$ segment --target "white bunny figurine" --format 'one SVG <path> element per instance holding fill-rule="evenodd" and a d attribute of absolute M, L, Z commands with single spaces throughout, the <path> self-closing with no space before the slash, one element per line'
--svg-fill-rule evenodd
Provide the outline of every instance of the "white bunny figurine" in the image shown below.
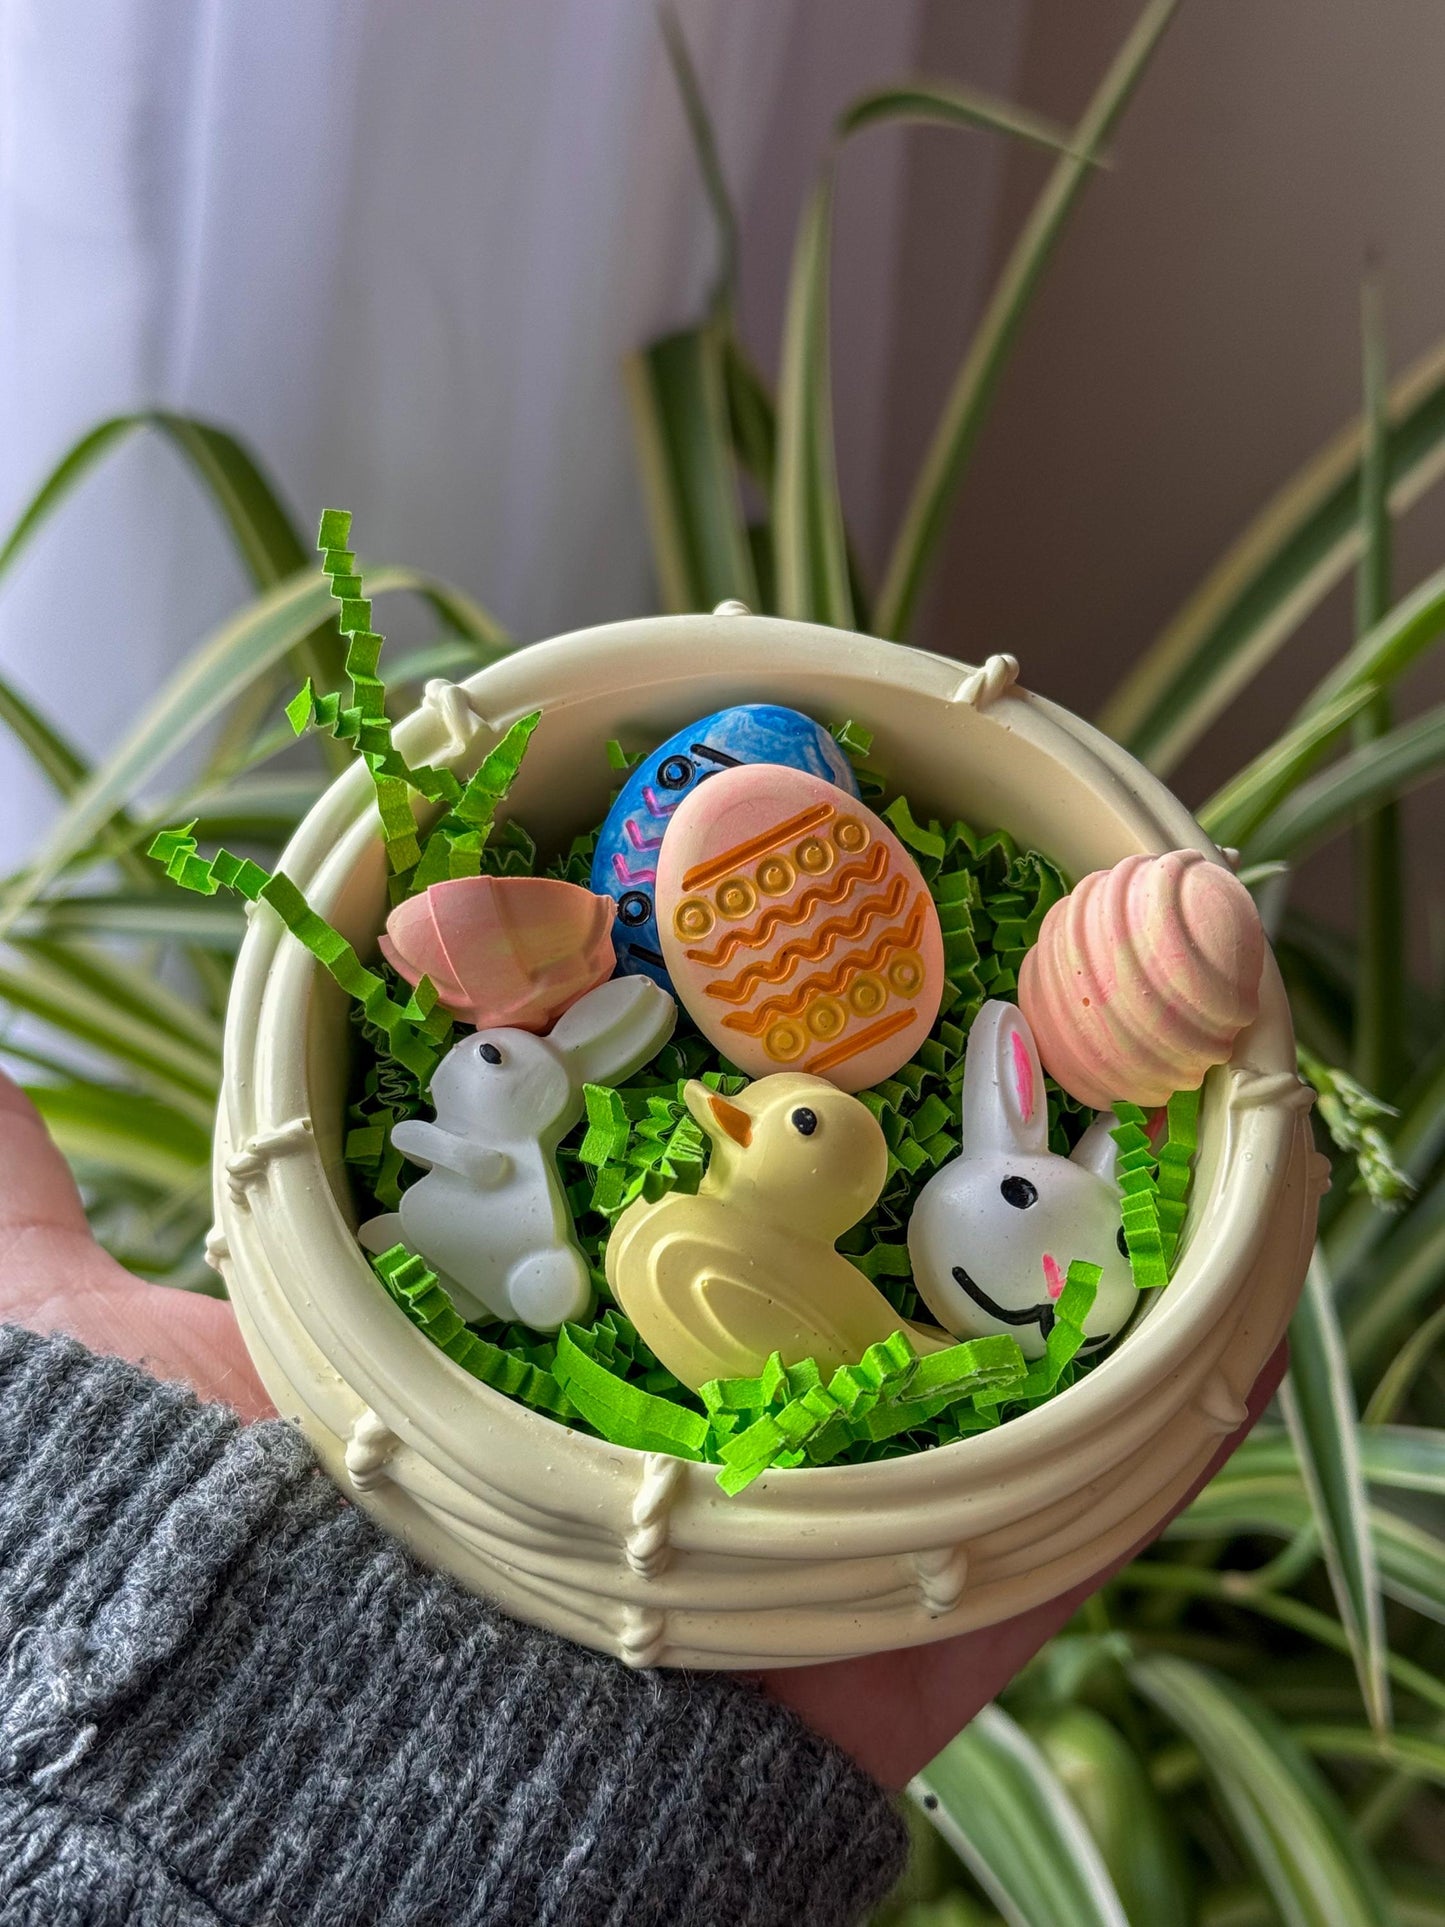
<path fill-rule="evenodd" d="M 1085 1350 L 1096 1350 L 1124 1329 L 1139 1300 L 1123 1241 L 1112 1119 L 1102 1115 L 1089 1127 L 1069 1159 L 1048 1152 L 1045 1084 L 1032 1032 L 1018 1007 L 994 999 L 984 1004 L 968 1036 L 962 1095 L 961 1154 L 923 1186 L 910 1216 L 908 1243 L 916 1286 L 944 1327 L 960 1338 L 1011 1332 L 1027 1358 L 1042 1356 L 1071 1261 L 1084 1259 L 1100 1266 L 1102 1275 L 1085 1327 Z"/>
<path fill-rule="evenodd" d="M 515 1319 L 543 1332 L 584 1314 L 592 1294 L 588 1267 L 572 1236 L 571 1217 L 555 1169 L 556 1146 L 582 1115 L 584 1083 L 620 1081 L 642 1067 L 670 1037 L 677 1016 L 674 1000 L 647 977 L 636 975 L 605 982 L 583 995 L 543 1037 L 508 1028 L 475 1031 L 453 1047 L 431 1078 L 435 1122 L 412 1118 L 393 1127 L 392 1144 L 429 1172 L 402 1194 L 399 1215 L 400 1238 L 440 1274 L 463 1317 Z"/>

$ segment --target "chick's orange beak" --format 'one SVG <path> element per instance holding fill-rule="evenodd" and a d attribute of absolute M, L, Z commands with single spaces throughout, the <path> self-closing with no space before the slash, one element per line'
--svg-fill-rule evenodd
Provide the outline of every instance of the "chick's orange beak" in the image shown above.
<path fill-rule="evenodd" d="M 709 1136 L 716 1138 L 719 1131 L 744 1149 L 751 1143 L 753 1121 L 747 1112 L 711 1090 L 698 1080 L 691 1080 L 685 1085 L 683 1095 L 689 1111 Z"/>

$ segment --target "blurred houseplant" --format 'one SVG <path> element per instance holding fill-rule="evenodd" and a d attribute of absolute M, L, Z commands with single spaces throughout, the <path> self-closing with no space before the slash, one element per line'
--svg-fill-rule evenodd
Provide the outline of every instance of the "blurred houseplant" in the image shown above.
<path fill-rule="evenodd" d="M 1404 889 L 1394 798 L 1445 769 L 1445 710 L 1393 726 L 1392 688 L 1445 633 L 1445 569 L 1394 602 L 1390 592 L 1390 519 L 1445 473 L 1445 346 L 1387 391 L 1367 313 L 1365 414 L 1266 507 L 1105 706 L 1102 724 L 1163 776 L 1353 568 L 1359 637 L 1275 743 L 1198 810 L 1216 840 L 1236 847 L 1270 917 L 1337 1167 L 1281 1407 L 1161 1544 L 1117 1579 L 915 1788 L 918 1849 L 908 1883 L 884 1917 L 914 1927 L 995 1921 L 1068 1924 L 1445 1922 L 1445 1884 L 1427 1819 L 1445 1781 L 1445 1542 L 1430 1526 L 1445 1487 L 1445 1047 L 1438 1000 L 1405 976 Z M 222 1011 L 242 917 L 229 901 L 181 896 L 142 855 L 155 824 L 196 817 L 198 835 L 275 856 L 335 768 L 300 764 L 275 700 L 300 672 L 337 687 L 341 658 L 325 586 L 272 487 L 235 438 L 205 423 L 154 412 L 105 422 L 66 455 L 0 550 L 0 578 L 88 471 L 125 437 L 149 428 L 184 456 L 225 521 L 255 584 L 255 599 L 200 645 L 104 765 L 88 768 L 54 723 L 0 682 L 0 715 L 61 795 L 60 820 L 0 906 L 6 1056 L 29 1069 L 32 1093 L 82 1179 L 99 1233 L 129 1265 L 189 1289 L 215 1288 L 201 1261 Z M 662 20 L 722 238 L 722 267 L 707 318 L 637 354 L 627 372 L 664 606 L 696 610 L 736 596 L 755 608 L 906 638 L 969 455 L 1034 288 L 1175 6 L 1151 0 L 1071 132 L 947 82 L 909 82 L 865 96 L 838 120 L 834 148 L 873 124 L 902 119 L 996 131 L 1052 149 L 1057 157 L 958 369 L 880 584 L 870 591 L 849 548 L 833 465 L 828 307 L 832 154 L 804 211 L 794 261 L 776 399 L 740 344 L 734 320 L 735 228 L 699 89 L 674 22 Z M 467 594 L 407 568 L 370 565 L 370 592 L 409 591 L 434 612 L 439 640 L 389 664 L 391 694 L 406 706 L 429 676 L 464 674 L 512 645 Z M 1354 836 L 1360 886 L 1350 933 L 1321 929 L 1288 906 L 1289 865 L 1331 839 Z M 138 803 L 187 741 L 209 740 L 203 775 L 144 811 Z"/>

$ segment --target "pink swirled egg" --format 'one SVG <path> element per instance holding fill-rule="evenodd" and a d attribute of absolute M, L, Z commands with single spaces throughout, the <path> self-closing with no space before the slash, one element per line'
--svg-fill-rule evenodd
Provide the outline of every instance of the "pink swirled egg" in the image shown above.
<path fill-rule="evenodd" d="M 558 879 L 481 876 L 443 880 L 392 909 L 379 945 L 384 956 L 410 984 L 427 975 L 447 1012 L 479 1028 L 509 1027 L 543 1033 L 582 995 L 611 976 L 615 961 L 611 938 L 613 899 Z"/>
<path fill-rule="evenodd" d="M 1257 1015 L 1266 941 L 1257 909 L 1247 890 L 1231 873 L 1198 850 L 1179 850 L 1160 855 L 1133 854 L 1111 868 L 1087 875 L 1049 911 L 1019 973 L 1019 1003 L 1034 1033 L 1044 1067 L 1070 1095 L 1098 1110 L 1122 1099 L 1148 1108 L 1161 1104 L 1175 1091 L 1198 1088 L 1210 1066 L 1227 1061 L 1237 1036 Z"/>

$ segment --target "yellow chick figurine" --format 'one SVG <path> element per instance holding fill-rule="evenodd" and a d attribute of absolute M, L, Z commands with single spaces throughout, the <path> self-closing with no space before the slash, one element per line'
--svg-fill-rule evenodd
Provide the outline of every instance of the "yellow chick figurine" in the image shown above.
<path fill-rule="evenodd" d="M 821 1078 L 784 1072 L 757 1080 L 735 1098 L 723 1098 L 695 1079 L 683 1089 L 688 1109 L 712 1141 L 709 1165 L 696 1195 L 669 1194 L 654 1202 L 636 1201 L 620 1215 L 605 1252 L 606 1278 L 621 1307 L 664 1366 L 694 1390 L 719 1377 L 756 1375 L 775 1350 L 787 1365 L 814 1358 L 825 1377 L 838 1365 L 856 1362 L 869 1346 L 904 1328 L 921 1352 L 947 1342 L 913 1328 L 854 1266 L 834 1250 L 834 1240 L 872 1209 L 886 1180 L 888 1151 L 879 1124 L 863 1104 Z"/>

